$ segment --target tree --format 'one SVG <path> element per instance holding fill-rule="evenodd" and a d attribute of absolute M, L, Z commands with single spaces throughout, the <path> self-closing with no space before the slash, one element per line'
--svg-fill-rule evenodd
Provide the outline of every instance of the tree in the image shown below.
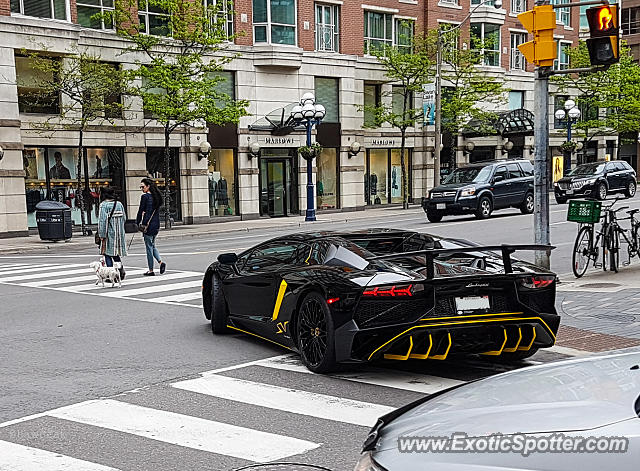
<path fill-rule="evenodd" d="M 408 180 L 405 154 L 407 129 L 416 125 L 417 120 L 422 118 L 423 110 L 414 106 L 414 96 L 423 91 L 423 86 L 431 81 L 433 62 L 428 44 L 423 38 L 408 35 L 399 41 L 401 45 L 371 50 L 385 71 L 385 75 L 394 85 L 391 92 L 382 93 L 392 100 L 384 100 L 374 106 L 368 105 L 359 107 L 360 110 L 372 114 L 374 118 L 371 122 L 365 122 L 363 127 L 379 127 L 385 123 L 399 130 L 401 135 L 401 144 L 400 148 L 403 209 L 408 209 Z M 412 30 L 405 25 L 405 31 Z"/>
<path fill-rule="evenodd" d="M 237 101 L 219 90 L 219 84 L 225 80 L 218 72 L 236 56 L 224 53 L 225 46 L 234 38 L 227 33 L 225 26 L 227 19 L 226 2 L 207 2 L 187 0 L 121 0 L 116 3 L 115 11 L 104 15 L 116 25 L 118 35 L 130 41 L 131 45 L 127 50 L 139 53 L 135 69 L 129 71 L 133 93 L 142 98 L 144 111 L 151 115 L 164 129 L 164 168 L 165 184 L 164 201 L 165 227 L 170 227 L 170 197 L 169 186 L 170 164 L 170 137 L 177 128 L 204 127 L 204 123 L 223 124 L 238 121 L 241 116 L 245 115 L 248 102 L 241 100 Z M 153 30 L 146 31 L 148 25 L 139 22 L 137 11 L 138 5 L 163 14 L 154 16 L 156 22 Z M 168 38 L 147 33 L 165 34 Z"/>
<path fill-rule="evenodd" d="M 577 135 L 583 138 L 586 143 L 598 136 L 617 133 L 619 142 L 622 135 L 630 133 L 637 133 L 640 129 L 638 118 L 640 114 L 640 66 L 634 59 L 626 43 L 622 42 L 620 50 L 620 61 L 606 69 L 593 72 L 583 72 L 576 74 L 554 76 L 553 80 L 558 88 L 555 95 L 572 94 L 576 96 L 575 101 L 583 113 L 574 126 Z M 571 68 L 583 68 L 590 67 L 589 53 L 585 42 L 581 41 L 576 47 L 567 49 Z"/>
<path fill-rule="evenodd" d="M 457 146 L 458 136 L 469 122 L 473 120 L 475 129 L 483 133 L 490 134 L 495 133 L 494 124 L 497 116 L 496 112 L 487 108 L 496 107 L 504 103 L 506 90 L 503 85 L 503 79 L 493 76 L 481 67 L 491 60 L 491 54 L 501 54 L 492 47 L 497 38 L 487 38 L 483 40 L 471 34 L 471 47 L 465 50 L 460 48 L 460 29 L 441 30 L 443 44 L 442 53 L 442 83 L 447 92 L 442 94 L 441 106 L 442 128 L 451 133 Z M 436 29 L 432 32 L 431 43 L 435 46 L 438 33 Z"/>
<path fill-rule="evenodd" d="M 76 196 L 81 212 L 81 226 L 83 235 L 91 235 L 91 230 L 86 227 L 85 210 L 85 199 L 89 194 L 89 187 L 82 188 L 82 165 L 84 158 L 84 135 L 90 125 L 99 125 L 108 122 L 113 124 L 114 119 L 122 117 L 123 108 L 121 97 L 123 92 L 124 80 L 123 73 L 117 65 L 101 61 L 100 57 L 81 51 L 58 58 L 36 53 L 30 54 L 32 68 L 36 73 L 30 79 L 30 86 L 38 90 L 31 98 L 36 102 L 50 103 L 58 100 L 60 114 L 47 119 L 41 126 L 42 130 L 51 131 L 62 128 L 78 132 L 78 150 Z"/>

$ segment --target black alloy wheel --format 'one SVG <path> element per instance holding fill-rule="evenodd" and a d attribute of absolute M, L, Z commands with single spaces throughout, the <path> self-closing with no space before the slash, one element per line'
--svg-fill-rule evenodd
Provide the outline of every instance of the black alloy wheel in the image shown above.
<path fill-rule="evenodd" d="M 531 214 L 534 212 L 535 204 L 534 197 L 533 193 L 527 193 L 525 197 L 525 199 L 520 207 L 521 212 L 524 214 Z"/>
<path fill-rule="evenodd" d="M 312 292 L 305 297 L 300 306 L 296 320 L 296 335 L 298 347 L 303 364 L 311 371 L 317 373 L 327 373 L 336 369 L 333 323 L 327 301 L 318 292 Z"/>
<path fill-rule="evenodd" d="M 489 218 L 493 210 L 493 206 L 490 198 L 486 196 L 483 196 L 478 203 L 478 208 L 475 214 L 476 218 L 481 219 L 485 219 Z"/>
<path fill-rule="evenodd" d="M 601 200 L 605 200 L 607 196 L 608 190 L 607 192 L 607 187 L 604 182 L 600 182 L 597 187 L 597 191 L 596 193 L 599 199 Z"/>
<path fill-rule="evenodd" d="M 636 192 L 636 184 L 635 180 L 633 180 L 628 183 L 626 188 L 625 190 L 625 194 L 628 198 L 632 198 L 635 196 Z"/>

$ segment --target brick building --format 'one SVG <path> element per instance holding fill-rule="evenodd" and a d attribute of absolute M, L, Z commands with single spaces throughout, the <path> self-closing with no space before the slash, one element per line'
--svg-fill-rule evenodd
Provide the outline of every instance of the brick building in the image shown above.
<path fill-rule="evenodd" d="M 363 129 L 365 117 L 356 106 L 389 99 L 393 88 L 373 57 L 366 54 L 368 46 L 401 42 L 403 32 L 460 23 L 481 0 L 236 0 L 226 26 L 238 36 L 228 51 L 240 53 L 225 69 L 227 93 L 250 101 L 249 114 L 237 126 L 209 127 L 208 135 L 194 130 L 175 134 L 170 143 L 174 151 L 171 175 L 162 175 L 162 129 L 144 116 L 140 101 L 125 97 L 125 115 L 112 126 L 93 126 L 85 137 L 87 148 L 84 165 L 92 194 L 97 198 L 101 184 L 118 187 L 131 215 L 137 209 L 139 179 L 148 175 L 172 188 L 172 217 L 187 224 L 242 218 L 299 214 L 306 206 L 306 166 L 295 150 L 306 141 L 303 132 L 282 135 L 278 123 L 305 92 L 311 91 L 327 109 L 327 116 L 313 136 L 324 148 L 314 164 L 318 211 L 348 211 L 401 202 L 399 135 L 393 128 Z M 34 204 L 45 198 L 57 199 L 71 205 L 74 221 L 81 220 L 74 196 L 76 133 L 65 129 L 44 135 L 38 125 L 57 110 L 28 103 L 29 58 L 21 55 L 21 50 L 37 50 L 45 45 L 48 53 L 61 55 L 78 47 L 130 68 L 131 57 L 121 54 L 124 44 L 115 32 L 91 18 L 96 13 L 113 8 L 113 0 L 0 0 L 0 144 L 5 151 L 0 166 L 0 236 L 24 233 L 35 226 Z M 491 50 L 485 50 L 483 71 L 503 78 L 508 91 L 501 109 L 502 123 L 499 135 L 462 135 L 458 144 L 446 140 L 442 158 L 445 166 L 504 156 L 506 142 L 514 143 L 509 155 L 531 157 L 533 138 L 527 120 L 533 107 L 533 73 L 515 47 L 527 38 L 516 16 L 532 6 L 532 0 L 508 0 L 499 10 L 488 4 L 478 7 L 463 28 L 461 47 L 469 47 L 469 30 L 480 37 L 497 39 Z M 433 125 L 410 128 L 407 140 L 411 198 L 418 200 L 433 183 Z M 580 16 L 559 9 L 557 34 L 560 45 L 577 40 Z M 140 0 L 138 16 L 149 34 L 163 34 L 163 16 Z M 203 139 L 209 141 L 213 148 L 207 159 L 199 159 L 198 148 Z M 61 164 L 69 169 L 69 178 L 63 178 L 54 167 Z M 353 142 L 361 143 L 362 150 L 354 155 L 348 151 Z M 557 67 L 567 67 L 566 56 L 561 49 Z M 89 207 L 89 217 L 95 222 L 97 204 Z M 472 152 L 461 151 L 469 141 L 476 145 Z M 560 145 L 563 135 L 553 135 L 552 145 Z M 249 152 L 254 142 L 260 146 L 260 152 Z M 419 107 L 422 96 L 414 97 Z"/>

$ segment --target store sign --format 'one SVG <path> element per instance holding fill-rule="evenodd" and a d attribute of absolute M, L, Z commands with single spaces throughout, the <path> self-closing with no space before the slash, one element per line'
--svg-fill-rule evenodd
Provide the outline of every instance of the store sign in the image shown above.
<path fill-rule="evenodd" d="M 303 144 L 300 136 L 250 136 L 249 142 L 258 142 L 261 147 L 300 147 L 305 144 Z"/>
<path fill-rule="evenodd" d="M 401 148 L 401 137 L 364 137 L 364 146 L 367 148 Z M 414 141 L 413 137 L 407 137 L 405 141 L 405 147 L 410 148 L 414 147 Z"/>

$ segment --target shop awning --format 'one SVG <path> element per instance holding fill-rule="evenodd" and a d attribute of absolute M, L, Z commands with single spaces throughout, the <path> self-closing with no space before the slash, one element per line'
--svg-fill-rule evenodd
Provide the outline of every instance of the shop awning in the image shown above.
<path fill-rule="evenodd" d="M 291 117 L 291 110 L 299 103 L 291 103 L 282 108 L 276 109 L 268 113 L 265 117 L 261 118 L 249 126 L 249 130 L 256 131 L 270 131 L 272 135 L 281 136 L 289 134 L 295 131 L 305 131 L 305 126 L 294 126 L 294 123 Z"/>
<path fill-rule="evenodd" d="M 489 123 L 482 123 L 474 119 L 470 120 L 465 127 L 462 133 L 466 137 L 492 135 L 497 133 L 503 136 L 514 135 L 532 135 L 534 130 L 534 116 L 532 112 L 523 108 L 510 111 L 499 112 L 495 120 Z M 486 132 L 489 125 L 491 132 Z"/>

